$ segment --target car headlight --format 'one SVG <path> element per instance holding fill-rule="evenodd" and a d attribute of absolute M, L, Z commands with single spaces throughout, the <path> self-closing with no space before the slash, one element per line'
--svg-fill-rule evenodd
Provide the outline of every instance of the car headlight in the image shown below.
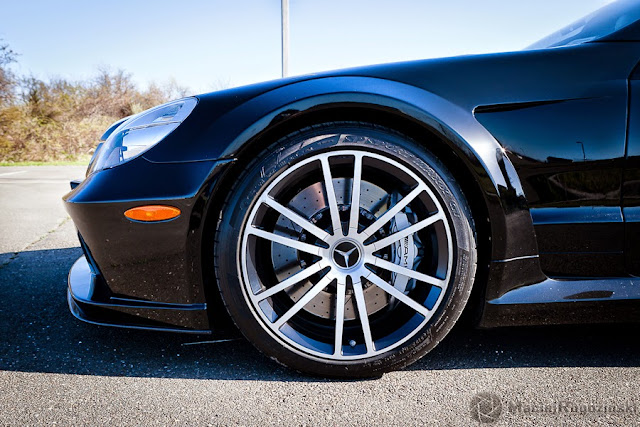
<path fill-rule="evenodd" d="M 114 129 L 103 143 L 99 145 L 90 166 L 89 173 L 113 167 L 137 157 L 161 141 L 180 125 L 194 109 L 197 103 L 197 98 L 185 98 L 158 106 L 133 116 L 122 123 Z"/>

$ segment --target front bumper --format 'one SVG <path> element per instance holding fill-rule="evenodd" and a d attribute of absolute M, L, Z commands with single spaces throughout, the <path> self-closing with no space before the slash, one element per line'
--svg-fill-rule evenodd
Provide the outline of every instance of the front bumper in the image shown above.
<path fill-rule="evenodd" d="M 174 164 L 157 164 L 138 158 L 120 166 L 93 174 L 80 183 L 72 183 L 72 191 L 64 197 L 65 207 L 77 228 L 84 256 L 75 263 L 69 274 L 69 307 L 76 317 L 87 322 L 115 326 L 200 333 L 210 332 L 213 327 L 210 323 L 211 310 L 207 306 L 206 289 L 212 289 L 211 282 L 205 287 L 203 263 L 210 266 L 209 259 L 203 260 L 203 235 L 208 209 L 219 200 L 212 194 L 217 182 L 229 161 L 209 161 Z M 123 215 L 129 208 L 149 204 L 173 205 L 183 213 L 175 219 L 150 223 L 129 220 Z"/>
<path fill-rule="evenodd" d="M 202 333 L 210 333 L 209 327 L 206 304 L 175 304 L 159 303 L 141 300 L 119 298 L 101 295 L 104 291 L 99 274 L 95 274 L 86 256 L 82 256 L 73 264 L 68 277 L 68 287 L 67 298 L 70 309 L 73 315 L 80 320 L 95 324 L 131 328 L 181 332 Z"/>

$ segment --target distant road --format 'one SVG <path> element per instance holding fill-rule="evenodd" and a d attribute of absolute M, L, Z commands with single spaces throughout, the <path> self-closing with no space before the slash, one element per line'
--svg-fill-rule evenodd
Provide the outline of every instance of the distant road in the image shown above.
<path fill-rule="evenodd" d="M 198 344 L 213 337 L 126 330 L 89 325 L 75 320 L 68 311 L 65 296 L 67 270 L 81 254 L 72 222 L 68 220 L 60 199 L 68 190 L 68 180 L 83 176 L 84 167 L 0 167 L 0 319 L 0 425 L 62 424 L 89 425 L 179 424 L 184 425 L 404 425 L 477 425 L 471 415 L 481 409 L 497 419 L 497 425 L 586 425 L 595 424 L 640 425 L 640 326 L 597 326 L 526 328 L 480 331 L 458 326 L 432 353 L 408 369 L 368 381 L 337 381 L 303 376 L 276 365 L 243 340 Z M 476 396 L 480 391 L 496 394 Z M 614 411 L 596 410 L 608 407 Z"/>
<path fill-rule="evenodd" d="M 60 225 L 67 217 L 61 199 L 70 189 L 69 180 L 83 177 L 86 168 L 81 166 L 35 166 L 25 167 L 11 167 L 0 167 L 0 228 L 2 232 L 0 236 L 0 265 L 15 253 L 23 250 Z"/>

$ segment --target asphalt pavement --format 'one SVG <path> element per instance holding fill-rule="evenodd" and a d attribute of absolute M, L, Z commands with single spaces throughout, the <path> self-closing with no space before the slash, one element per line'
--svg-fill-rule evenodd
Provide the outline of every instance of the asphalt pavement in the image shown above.
<path fill-rule="evenodd" d="M 618 325 L 477 330 L 460 325 L 431 353 L 410 368 L 367 381 L 339 381 L 303 376 L 273 363 L 242 339 L 211 344 L 212 337 L 128 330 L 95 326 L 75 320 L 68 311 L 65 296 L 67 271 L 81 254 L 73 225 L 62 207 L 61 198 L 68 190 L 68 180 L 83 176 L 84 167 L 0 167 L 0 425 L 62 424 L 121 425 L 125 424 L 240 425 L 473 425 L 479 419 L 502 425 L 611 424 L 640 425 L 640 326 Z"/>

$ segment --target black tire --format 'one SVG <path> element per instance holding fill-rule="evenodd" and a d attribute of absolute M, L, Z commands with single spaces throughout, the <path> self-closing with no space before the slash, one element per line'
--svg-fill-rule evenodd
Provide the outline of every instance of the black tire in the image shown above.
<path fill-rule="evenodd" d="M 217 226 L 214 254 L 216 276 L 221 294 L 228 311 L 240 331 L 262 352 L 277 362 L 304 373 L 333 377 L 375 377 L 389 371 L 400 369 L 416 361 L 430 351 L 446 336 L 461 314 L 469 297 L 475 277 L 477 256 L 475 231 L 471 212 L 462 191 L 450 172 L 434 155 L 411 139 L 387 128 L 357 122 L 335 122 L 308 127 L 284 137 L 265 150 L 245 167 L 225 200 Z M 451 271 L 446 289 L 431 318 L 405 342 L 388 351 L 365 359 L 349 360 L 333 360 L 301 351 L 269 331 L 248 301 L 241 271 L 241 242 L 250 212 L 264 189 L 282 173 L 310 156 L 329 151 L 346 149 L 378 154 L 405 166 L 422 179 L 435 195 L 443 209 L 453 242 Z"/>

